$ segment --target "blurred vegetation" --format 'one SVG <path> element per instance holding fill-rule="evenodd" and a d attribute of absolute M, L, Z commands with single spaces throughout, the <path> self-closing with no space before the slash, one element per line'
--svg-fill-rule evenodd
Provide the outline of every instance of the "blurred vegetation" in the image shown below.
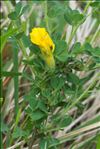
<path fill-rule="evenodd" d="M 0 14 L 1 18 L 0 23 L 1 37 L 1 48 L 0 53 L 1 61 L 0 66 L 1 100 L 1 149 L 27 148 L 32 149 L 32 148 L 47 149 L 63 149 L 67 148 L 74 149 L 100 149 L 100 80 L 100 6 L 100 2 L 96 1 L 64 1 L 60 0 L 56 1 L 39 1 L 29 0 L 19 1 L 15 0 L 3 1 L 0 2 L 1 11 Z M 56 65 L 54 70 L 50 70 L 42 58 L 39 47 L 30 42 L 30 33 L 34 27 L 41 27 L 45 28 L 55 44 L 54 57 Z"/>

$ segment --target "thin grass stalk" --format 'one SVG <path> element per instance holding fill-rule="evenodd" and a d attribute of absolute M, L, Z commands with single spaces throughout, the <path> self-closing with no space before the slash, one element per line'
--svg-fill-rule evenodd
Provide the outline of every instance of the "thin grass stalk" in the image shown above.
<path fill-rule="evenodd" d="M 18 110 L 19 109 L 18 104 L 18 92 L 19 88 L 18 81 L 18 76 L 14 76 L 14 93 L 15 107 L 15 118 L 17 116 Z M 18 72 L 18 49 L 14 49 L 13 47 L 13 56 L 14 68 L 14 72 Z"/>

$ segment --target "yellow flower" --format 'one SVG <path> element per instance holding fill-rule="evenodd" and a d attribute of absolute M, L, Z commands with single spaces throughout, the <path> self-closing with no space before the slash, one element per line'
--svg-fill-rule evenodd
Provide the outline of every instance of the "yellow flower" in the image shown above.
<path fill-rule="evenodd" d="M 53 55 L 54 50 L 55 46 L 52 40 L 47 32 L 45 28 L 41 28 L 37 27 L 38 28 L 33 28 L 31 33 L 30 34 L 30 38 L 32 43 L 38 45 L 41 50 L 42 55 L 44 60 L 46 63 L 50 68 L 54 68 L 55 66 L 55 61 Z"/>

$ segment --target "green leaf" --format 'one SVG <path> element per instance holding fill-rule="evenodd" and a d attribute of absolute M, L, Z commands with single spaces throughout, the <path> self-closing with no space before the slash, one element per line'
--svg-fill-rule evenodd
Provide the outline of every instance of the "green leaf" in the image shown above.
<path fill-rule="evenodd" d="M 29 103 L 30 108 L 29 106 L 29 108 L 33 111 L 35 111 L 38 107 L 38 101 L 35 96 L 33 92 L 29 94 L 25 96 L 24 95 L 24 100 L 28 101 Z"/>
<path fill-rule="evenodd" d="M 71 53 L 72 54 L 77 55 L 81 53 L 82 51 L 81 44 L 78 42 L 77 42 L 72 46 Z"/>
<path fill-rule="evenodd" d="M 22 4 L 23 3 L 19 2 L 16 4 L 15 11 L 17 15 L 18 16 L 19 16 L 22 8 Z"/>
<path fill-rule="evenodd" d="M 39 47 L 33 44 L 31 44 L 29 48 L 32 52 L 38 55 L 39 52 L 40 54 L 40 50 Z M 27 45 L 29 45 L 28 43 Z"/>
<path fill-rule="evenodd" d="M 72 117 L 67 115 L 66 116 L 65 115 L 63 119 L 62 117 L 62 119 L 59 123 L 59 127 L 64 128 L 62 127 L 67 127 L 70 123 L 71 125 L 72 119 Z"/>
<path fill-rule="evenodd" d="M 97 142 L 96 149 L 100 149 L 100 133 L 97 138 Z"/>
<path fill-rule="evenodd" d="M 8 17 L 12 20 L 17 20 L 18 19 L 17 14 L 14 10 L 13 13 L 12 11 L 9 15 L 8 13 Z"/>
<path fill-rule="evenodd" d="M 13 71 L 9 72 L 3 71 L 2 74 L 2 76 L 6 76 L 10 77 L 8 76 L 12 77 L 21 75 L 22 73 L 17 72 L 19 73 L 15 72 L 11 72 Z"/>
<path fill-rule="evenodd" d="M 29 115 L 33 112 L 31 107 L 29 105 L 26 110 L 25 108 L 25 112 Z"/>
<path fill-rule="evenodd" d="M 19 33 L 14 36 L 19 40 L 22 36 L 23 36 L 24 32 L 23 31 Z"/>
<path fill-rule="evenodd" d="M 84 52 L 85 51 L 89 54 L 95 57 L 100 57 L 100 47 L 96 47 L 94 48 L 88 43 L 86 43 L 83 48 L 84 48 Z"/>
<path fill-rule="evenodd" d="M 64 88 L 64 94 L 68 96 L 68 95 L 71 96 L 75 95 L 75 90 L 74 90 L 69 86 L 66 84 Z"/>
<path fill-rule="evenodd" d="M 34 96 L 32 99 L 32 96 L 29 100 L 30 107 L 31 107 L 34 112 L 38 107 L 38 102 L 35 98 L 34 100 Z"/>
<path fill-rule="evenodd" d="M 82 22 L 85 21 L 85 19 L 82 13 L 81 15 L 78 10 L 73 10 L 69 7 L 67 7 L 67 8 L 64 15 L 65 19 L 67 22 L 68 23 L 73 26 L 75 26 L 80 23 L 84 23 Z"/>
<path fill-rule="evenodd" d="M 17 126 L 14 130 L 13 134 L 12 135 L 13 139 L 14 138 L 22 137 L 23 135 L 23 131 L 18 127 Z"/>
<path fill-rule="evenodd" d="M 12 25 L 10 28 L 6 30 L 6 33 L 2 33 L 2 36 L 0 36 L 1 46 L 1 51 L 2 51 L 9 37 L 16 33 L 18 30 L 17 28 L 12 28 Z"/>
<path fill-rule="evenodd" d="M 60 147 L 55 145 L 58 144 L 59 144 L 59 140 L 51 136 L 49 137 L 48 138 L 48 148 L 53 149 L 60 149 Z M 52 146 L 53 143 L 54 145 L 54 147 L 49 147 Z"/>
<path fill-rule="evenodd" d="M 55 77 L 51 78 L 51 79 L 50 83 L 53 88 L 56 89 L 61 89 L 63 86 L 65 82 L 65 80 L 61 77 Z"/>
<path fill-rule="evenodd" d="M 71 15 L 72 11 L 71 8 L 68 7 L 66 10 L 65 14 L 64 15 L 65 19 L 68 23 L 72 25 L 72 13 Z"/>
<path fill-rule="evenodd" d="M 15 139 L 21 137 L 28 137 L 29 133 L 28 129 L 27 131 L 22 130 L 21 128 L 17 126 L 14 130 L 13 134 L 12 135 L 13 138 Z"/>
<path fill-rule="evenodd" d="M 96 8 L 100 8 L 100 4 L 98 0 L 98 3 L 96 0 L 94 3 L 93 1 L 90 5 L 91 7 Z"/>
<path fill-rule="evenodd" d="M 31 112 L 30 117 L 31 117 L 32 121 L 36 121 L 41 119 L 42 118 L 46 116 L 42 111 L 38 110 L 35 110 L 37 111 Z"/>
<path fill-rule="evenodd" d="M 29 102 L 30 108 L 28 107 L 29 108 L 25 111 L 29 112 L 27 111 L 28 109 L 30 114 L 32 111 L 36 112 L 34 111 L 39 110 L 45 112 L 47 115 L 48 113 L 47 108 L 45 104 L 42 100 L 38 100 L 37 98 L 32 95 L 34 94 L 30 95 L 32 94 L 25 96 L 24 98 Z M 31 112 L 30 110 L 31 108 Z"/>
<path fill-rule="evenodd" d="M 29 10 L 28 9 L 28 5 L 27 5 L 23 7 L 21 11 L 20 16 L 25 13 L 25 11 Z"/>
<path fill-rule="evenodd" d="M 48 88 L 45 90 L 46 89 L 42 90 L 42 94 L 44 98 L 45 96 L 47 98 L 51 96 L 51 92 L 50 88 Z"/>
<path fill-rule="evenodd" d="M 37 107 L 42 111 L 46 113 L 47 115 L 48 113 L 48 111 L 46 106 L 43 101 L 39 100 L 38 103 Z"/>
<path fill-rule="evenodd" d="M 80 83 L 80 79 L 79 78 L 76 74 L 72 73 L 69 73 L 67 76 L 67 80 L 75 85 L 78 85 Z"/>
<path fill-rule="evenodd" d="M 100 57 L 100 48 L 98 47 L 93 48 L 91 50 L 91 54 L 96 57 Z"/>
<path fill-rule="evenodd" d="M 48 149 L 48 143 L 46 138 L 41 138 L 40 143 L 39 147 L 40 145 L 40 149 Z"/>
<path fill-rule="evenodd" d="M 67 44 L 65 41 L 61 40 L 62 41 L 56 41 L 55 45 L 56 44 L 55 54 L 54 52 L 56 58 L 60 61 L 63 62 L 65 62 L 66 61 L 68 57 Z"/>
<path fill-rule="evenodd" d="M 4 132 L 2 133 L 7 132 L 9 131 L 9 127 L 8 129 L 7 123 L 6 125 L 2 120 L 1 125 L 1 132 Z"/>
<path fill-rule="evenodd" d="M 23 33 L 22 40 L 25 47 L 29 47 L 31 44 L 31 42 L 29 36 L 27 36 L 24 34 Z"/>
<path fill-rule="evenodd" d="M 53 18 L 63 14 L 64 12 L 64 10 L 62 6 L 60 5 L 55 5 L 53 6 L 52 6 L 48 12 L 48 16 L 51 18 Z"/>
<path fill-rule="evenodd" d="M 64 117 L 60 118 L 58 114 L 57 117 L 54 117 L 53 122 L 54 124 L 58 126 L 58 127 L 62 129 L 63 128 L 68 126 L 72 121 L 72 117 L 68 115 L 64 115 Z"/>
<path fill-rule="evenodd" d="M 16 20 L 19 19 L 20 16 L 27 10 L 28 6 L 29 5 L 27 5 L 23 7 L 22 2 L 18 2 L 15 7 L 15 11 L 14 11 L 9 14 L 8 13 L 8 17 L 12 20 Z"/>

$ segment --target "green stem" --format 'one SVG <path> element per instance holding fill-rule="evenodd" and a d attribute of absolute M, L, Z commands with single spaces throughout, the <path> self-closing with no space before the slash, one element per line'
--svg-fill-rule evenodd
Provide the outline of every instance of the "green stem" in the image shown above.
<path fill-rule="evenodd" d="M 18 44 L 19 44 L 24 57 L 28 60 L 29 59 L 26 52 L 26 49 L 25 49 L 23 44 L 21 40 L 17 40 Z"/>
<path fill-rule="evenodd" d="M 69 38 L 68 45 L 69 48 L 71 43 L 71 42 L 75 33 L 75 29 L 72 25 L 72 29 L 71 34 Z"/>
<path fill-rule="evenodd" d="M 88 9 L 88 7 L 91 5 L 89 4 L 93 1 L 89 0 L 91 1 L 88 1 L 83 12 L 84 15 Z"/>
<path fill-rule="evenodd" d="M 2 96 L 2 76 L 3 78 L 2 73 L 2 53 L 0 48 L 0 110 L 1 108 L 3 99 Z M 3 142 L 1 129 L 0 131 L 0 147 L 3 148 Z M 2 117 L 1 109 L 0 111 L 0 122 L 1 120 L 1 115 Z"/>
<path fill-rule="evenodd" d="M 49 26 L 48 19 L 47 10 L 48 12 L 47 5 L 47 0 L 45 0 L 44 5 L 44 11 L 45 15 L 44 13 L 45 17 L 44 15 L 46 26 L 46 27 L 48 31 L 50 35 L 51 33 Z"/>
<path fill-rule="evenodd" d="M 21 39 L 16 41 L 18 42 L 18 43 L 20 47 L 24 57 L 25 57 L 27 61 L 29 61 L 29 57 L 26 52 L 26 50 L 23 44 Z M 34 75 L 33 70 L 34 70 L 32 65 L 31 67 L 30 65 L 30 69 L 33 77 L 34 79 Z"/>
<path fill-rule="evenodd" d="M 28 60 L 29 60 L 29 58 L 26 52 L 26 50 L 21 39 L 17 40 L 17 42 L 18 43 L 20 47 L 24 57 Z M 15 24 L 18 24 L 14 21 L 13 20 L 13 24 L 16 28 L 20 27 Z"/>
<path fill-rule="evenodd" d="M 0 132 L 0 148 L 2 149 L 3 147 L 3 138 L 1 137 L 3 137 L 2 134 L 1 129 Z M 0 122 L 1 120 L 1 110 L 0 112 Z"/>
<path fill-rule="evenodd" d="M 29 141 L 29 145 L 28 149 L 32 149 L 33 144 L 37 138 L 37 133 L 36 129 L 34 130 L 33 130 L 31 139 Z"/>
<path fill-rule="evenodd" d="M 90 43 L 93 44 L 94 41 L 98 34 L 99 33 L 100 35 L 100 25 L 99 25 L 93 37 L 92 38 Z"/>
<path fill-rule="evenodd" d="M 75 34 L 78 28 L 81 24 L 81 22 L 74 27 L 72 27 L 72 30 L 70 38 L 69 37 L 68 47 L 70 47 L 70 45 Z M 86 12 L 91 2 L 92 1 L 88 1 L 88 2 L 84 10 L 83 14 L 85 15 Z M 87 15 L 87 17 L 88 17 L 88 16 Z"/>
<path fill-rule="evenodd" d="M 70 45 L 75 34 L 77 30 L 80 25 L 80 22 L 77 26 L 73 27 L 72 28 L 71 36 L 70 36 L 68 44 L 68 50 L 70 46 Z"/>
<path fill-rule="evenodd" d="M 14 76 L 14 92 L 15 106 L 15 116 L 17 116 L 18 110 L 18 92 L 19 88 L 18 81 L 18 76 Z M 16 48 L 17 49 L 13 48 L 13 56 L 14 68 L 14 72 L 16 72 L 17 74 L 18 70 L 18 49 Z"/>
<path fill-rule="evenodd" d="M 98 79 L 98 78 L 100 75 L 100 73 L 98 73 L 96 77 L 93 81 L 83 93 L 84 94 L 80 94 L 82 95 L 78 98 L 77 97 L 77 101 L 76 99 L 69 107 L 67 106 L 63 111 L 62 109 L 61 116 L 63 115 L 76 105 L 78 102 L 82 100 L 84 96 L 88 93 L 89 89 L 92 88 Z"/>
<path fill-rule="evenodd" d="M 13 133 L 18 125 L 20 118 L 21 112 L 20 108 L 16 116 L 14 127 L 13 131 Z M 13 137 L 11 135 L 10 144 L 10 146 L 13 142 Z"/>

